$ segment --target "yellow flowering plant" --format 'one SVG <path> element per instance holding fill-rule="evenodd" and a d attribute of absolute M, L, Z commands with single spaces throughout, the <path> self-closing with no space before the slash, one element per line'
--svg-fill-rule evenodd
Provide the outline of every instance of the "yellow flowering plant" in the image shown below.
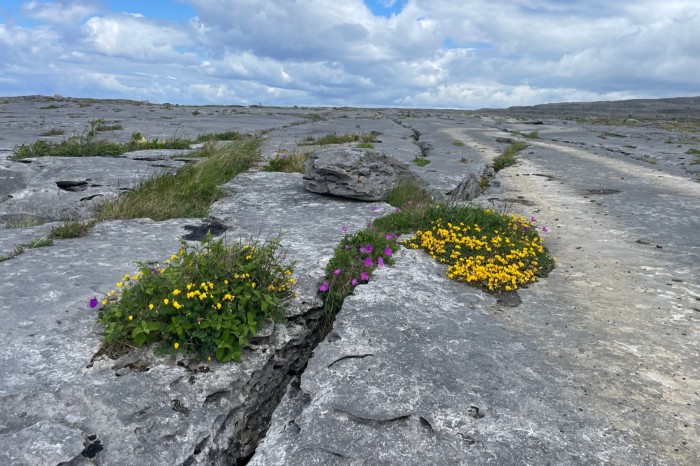
<path fill-rule="evenodd" d="M 295 285 L 292 275 L 293 264 L 284 264 L 284 256 L 278 252 L 280 238 L 274 238 L 263 245 L 246 242 L 227 244 L 221 239 L 215 241 L 209 236 L 196 248 L 183 241 L 181 250 L 169 257 L 167 265 L 140 262 L 137 276 L 124 276 L 118 291 L 108 293 L 98 317 L 104 326 L 105 346 L 123 343 L 137 347 L 157 341 L 161 353 L 183 351 L 199 359 L 209 360 L 213 357 L 222 362 L 240 358 L 241 352 L 253 335 L 269 321 L 282 321 L 284 317 L 284 303 L 293 296 Z"/>

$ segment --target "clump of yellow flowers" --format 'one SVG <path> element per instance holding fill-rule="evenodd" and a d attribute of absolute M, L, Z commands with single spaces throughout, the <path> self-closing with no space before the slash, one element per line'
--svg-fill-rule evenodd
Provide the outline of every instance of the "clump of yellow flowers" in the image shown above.
<path fill-rule="evenodd" d="M 430 228 L 418 231 L 403 244 L 410 248 L 424 250 L 436 260 L 447 265 L 447 277 L 472 284 L 490 292 L 497 293 L 511 291 L 535 281 L 538 276 L 546 275 L 553 266 L 553 261 L 544 246 L 542 238 L 538 235 L 534 217 L 529 220 L 522 216 L 498 214 L 485 209 L 484 214 L 491 217 L 496 216 L 496 221 L 489 217 L 488 228 L 477 223 L 453 222 L 439 218 L 431 222 Z M 546 226 L 541 231 L 546 232 Z"/>
<path fill-rule="evenodd" d="M 124 275 L 117 285 L 117 289 L 108 292 L 101 302 L 100 321 L 105 327 L 105 345 L 124 344 L 138 347 L 153 342 L 160 342 L 161 352 L 183 351 L 209 361 L 213 357 L 222 362 L 239 358 L 243 347 L 256 332 L 270 320 L 281 321 L 284 317 L 284 302 L 294 296 L 295 281 L 291 264 L 282 264 L 283 259 L 276 251 L 279 245 L 279 238 L 272 239 L 262 246 L 248 243 L 224 244 L 223 240 L 214 241 L 208 236 L 198 249 L 183 243 L 183 247 L 161 264 L 141 263 L 139 273 Z M 93 298 L 89 305 L 97 304 L 97 299 Z"/>

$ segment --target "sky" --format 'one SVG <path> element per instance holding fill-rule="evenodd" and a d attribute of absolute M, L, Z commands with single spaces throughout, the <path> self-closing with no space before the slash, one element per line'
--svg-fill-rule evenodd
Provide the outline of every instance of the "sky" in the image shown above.
<path fill-rule="evenodd" d="M 700 95 L 700 0 L 147 0 L 0 0 L 0 95 L 58 95 L 74 97 L 121 98 L 161 103 L 230 105 L 398 107 L 476 109 L 570 101 L 591 101 Z"/>

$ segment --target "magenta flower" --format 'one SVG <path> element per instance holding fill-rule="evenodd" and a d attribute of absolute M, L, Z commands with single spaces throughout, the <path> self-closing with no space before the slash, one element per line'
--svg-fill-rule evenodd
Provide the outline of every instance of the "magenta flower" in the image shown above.
<path fill-rule="evenodd" d="M 341 272 L 341 269 L 335 269 L 333 272 L 333 273 L 335 276 L 339 276 Z"/>
<path fill-rule="evenodd" d="M 323 282 L 319 287 L 319 291 L 324 292 L 328 291 L 329 289 L 329 285 L 327 282 Z"/>
<path fill-rule="evenodd" d="M 89 307 L 91 308 L 95 308 L 98 304 L 98 300 L 95 295 L 94 298 L 93 296 L 89 301 Z"/>
<path fill-rule="evenodd" d="M 542 228 L 542 232 L 547 233 L 549 231 L 546 226 L 543 226 Z"/>
<path fill-rule="evenodd" d="M 357 286 L 359 282 L 357 278 L 353 278 L 351 281 L 351 285 L 353 286 Z"/>
<path fill-rule="evenodd" d="M 348 244 L 347 244 L 343 247 L 347 250 L 352 248 L 352 246 Z"/>
<path fill-rule="evenodd" d="M 367 253 L 366 248 L 365 250 L 365 246 L 360 246 L 359 249 L 360 254 L 364 254 Z"/>
<path fill-rule="evenodd" d="M 389 241 L 390 241 L 395 238 L 395 235 L 391 234 L 386 234 L 385 237 L 386 240 Z"/>
<path fill-rule="evenodd" d="M 342 232 L 346 232 L 348 231 L 348 227 L 346 226 L 342 226 L 341 229 Z"/>
<path fill-rule="evenodd" d="M 365 257 L 364 263 L 365 267 L 370 267 L 374 265 L 374 263 L 371 257 L 367 257 L 366 259 Z"/>
<path fill-rule="evenodd" d="M 401 209 L 397 207 L 396 209 L 395 207 L 395 212 L 397 213 L 401 212 Z"/>
<path fill-rule="evenodd" d="M 386 247 L 383 252 L 386 257 L 391 257 L 393 253 L 392 249 L 388 247 Z"/>
<path fill-rule="evenodd" d="M 365 247 L 365 252 L 369 254 L 373 252 L 373 246 L 371 244 L 367 244 Z"/>
<path fill-rule="evenodd" d="M 380 267 L 384 266 L 384 261 L 382 256 L 379 256 L 377 260 L 378 266 Z"/>
<path fill-rule="evenodd" d="M 533 215 L 530 219 L 530 220 L 532 223 L 536 222 L 536 219 Z"/>
<path fill-rule="evenodd" d="M 361 271 L 361 280 L 366 281 L 370 280 L 369 279 L 369 274 L 367 272 L 363 271 L 362 273 Z"/>

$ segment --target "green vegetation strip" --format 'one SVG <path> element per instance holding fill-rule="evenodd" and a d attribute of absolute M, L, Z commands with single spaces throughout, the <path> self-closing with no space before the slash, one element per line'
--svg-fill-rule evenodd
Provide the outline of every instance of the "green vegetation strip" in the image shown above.
<path fill-rule="evenodd" d="M 149 218 L 158 221 L 174 218 L 182 218 L 203 217 L 207 215 L 211 204 L 222 197 L 224 193 L 219 186 L 225 183 L 238 174 L 247 170 L 259 157 L 259 148 L 262 141 L 258 138 L 244 138 L 220 148 L 209 148 L 208 156 L 197 163 L 186 166 L 173 173 L 168 172 L 151 177 L 115 200 L 106 202 L 99 207 L 97 217 L 99 221 L 114 219 Z"/>
<path fill-rule="evenodd" d="M 494 170 L 498 171 L 506 167 L 514 165 L 516 162 L 515 155 L 519 152 L 523 150 L 529 146 L 526 143 L 519 141 L 509 145 L 501 155 L 497 156 L 494 160 Z"/>
<path fill-rule="evenodd" d="M 309 136 L 302 141 L 299 145 L 326 145 L 347 143 L 352 142 L 371 143 L 376 142 L 376 137 L 379 133 L 373 132 L 361 134 L 348 133 L 343 135 L 331 134 L 321 137 L 317 139 L 312 136 Z"/>
<path fill-rule="evenodd" d="M 108 130 L 118 130 L 120 125 L 104 125 L 104 120 L 98 119 L 90 122 L 88 127 L 82 134 L 71 136 L 58 143 L 40 140 L 28 145 L 23 144 L 15 148 L 13 154 L 9 157 L 12 161 L 35 157 L 55 156 L 70 157 L 108 156 L 114 157 L 132 151 L 150 149 L 190 149 L 192 144 L 199 142 L 216 141 L 233 141 L 242 137 L 239 133 L 232 131 L 216 133 L 203 134 L 194 139 L 176 138 L 170 140 L 146 139 L 138 132 L 132 133 L 130 142 L 122 143 L 95 139 L 98 132 Z"/>
<path fill-rule="evenodd" d="M 283 151 L 267 161 L 266 165 L 263 168 L 263 170 L 273 172 L 298 173 L 304 173 L 305 169 L 305 164 L 311 155 L 310 152 L 298 153 L 289 154 L 287 151 Z"/>

